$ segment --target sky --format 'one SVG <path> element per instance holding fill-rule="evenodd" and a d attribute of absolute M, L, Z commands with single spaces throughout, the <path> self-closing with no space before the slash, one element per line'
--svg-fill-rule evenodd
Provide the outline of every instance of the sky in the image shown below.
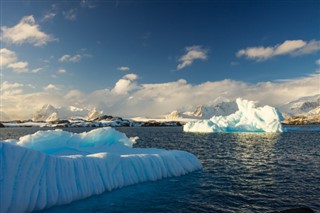
<path fill-rule="evenodd" d="M 159 0 L 95 1 L 83 0 L 61 1 L 17 1 L 1 0 L 1 29 L 0 34 L 1 48 L 1 116 L 12 119 L 28 118 L 45 104 L 51 104 L 55 106 L 73 106 L 91 108 L 95 107 L 107 114 L 122 116 L 135 116 L 167 114 L 176 109 L 183 110 L 191 109 L 197 105 L 210 104 L 222 98 L 232 100 L 238 97 L 242 97 L 277 106 L 304 96 L 320 94 L 320 0 L 314 0 L 249 0 L 216 0 Z"/>

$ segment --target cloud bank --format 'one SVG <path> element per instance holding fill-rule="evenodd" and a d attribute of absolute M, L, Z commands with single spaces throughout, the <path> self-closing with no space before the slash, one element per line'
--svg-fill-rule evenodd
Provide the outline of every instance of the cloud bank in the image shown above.
<path fill-rule="evenodd" d="M 320 71 L 311 75 L 294 79 L 289 79 L 272 82 L 261 82 L 253 84 L 227 79 L 221 81 L 209 82 L 205 82 L 201 84 L 193 85 L 182 79 L 172 82 L 156 84 L 139 84 L 139 79 L 137 75 L 132 73 L 124 76 L 116 82 L 112 88 L 106 88 L 88 93 L 78 90 L 66 90 L 63 86 L 59 86 L 52 84 L 46 85 L 41 91 L 26 92 L 29 86 L 18 83 L 4 82 L 2 86 L 3 90 L 3 112 L 7 114 L 12 119 L 30 118 L 33 113 L 45 104 L 50 104 L 58 106 L 95 107 L 99 110 L 103 110 L 107 114 L 118 116 L 150 116 L 166 114 L 174 110 L 191 110 L 198 105 L 209 104 L 222 97 L 231 100 L 241 97 L 251 100 L 255 100 L 263 104 L 278 106 L 294 100 L 301 97 L 314 95 L 320 93 Z"/>

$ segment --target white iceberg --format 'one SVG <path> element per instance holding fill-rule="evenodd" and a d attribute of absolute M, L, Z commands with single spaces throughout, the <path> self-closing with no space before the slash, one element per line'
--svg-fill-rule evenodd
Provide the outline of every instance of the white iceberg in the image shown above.
<path fill-rule="evenodd" d="M 193 154 L 183 151 L 170 151 L 152 148 L 132 148 L 133 141 L 126 137 L 126 135 L 108 127 L 79 134 L 70 133 L 60 130 L 40 131 L 34 134 L 22 137 L 18 140 L 8 140 L 0 142 L 1 162 L 0 195 L 0 212 L 29 212 L 67 203 L 128 185 L 146 181 L 154 181 L 163 178 L 182 175 L 201 168 L 201 163 Z"/>
<path fill-rule="evenodd" d="M 189 122 L 184 125 L 183 130 L 186 132 L 213 133 L 211 132 L 284 132 L 281 124 L 282 116 L 275 107 L 267 106 L 257 108 L 254 101 L 249 101 L 238 98 L 236 101 L 238 107 L 238 111 L 230 115 L 226 116 L 214 116 L 208 120 L 193 121 Z"/>

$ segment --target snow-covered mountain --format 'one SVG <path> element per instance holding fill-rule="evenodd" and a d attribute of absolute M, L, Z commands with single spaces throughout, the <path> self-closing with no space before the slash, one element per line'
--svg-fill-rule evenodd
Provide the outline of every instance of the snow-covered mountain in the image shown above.
<path fill-rule="evenodd" d="M 284 122 L 288 124 L 299 125 L 316 123 L 320 123 L 320 94 L 313 96 L 303 97 L 291 102 L 284 105 L 280 107 L 281 110 L 284 115 L 285 119 L 285 121 Z"/>
<path fill-rule="evenodd" d="M 226 116 L 231 114 L 237 111 L 238 109 L 236 102 L 232 101 L 234 102 L 222 102 L 215 105 L 207 105 L 197 106 L 194 111 L 182 112 L 180 112 L 176 110 L 172 112 L 168 115 L 165 117 L 168 119 L 190 118 L 204 119 L 208 119 L 212 117 L 213 116 Z"/>
<path fill-rule="evenodd" d="M 45 104 L 40 110 L 35 113 L 32 119 L 34 121 L 44 121 L 49 122 L 59 120 L 69 119 L 73 119 L 78 118 L 90 121 L 95 119 L 101 115 L 102 113 L 101 111 L 97 111 L 96 108 L 89 109 L 85 108 L 80 108 L 72 106 L 64 107 L 55 107 L 49 104 Z"/>
<path fill-rule="evenodd" d="M 217 104 L 213 106 L 198 106 L 193 113 L 194 116 L 206 119 L 212 118 L 210 117 L 214 116 L 226 116 L 231 114 L 237 111 L 238 109 L 236 102 L 232 101 L 234 102 L 222 102 Z"/>
<path fill-rule="evenodd" d="M 317 110 L 316 109 L 320 107 L 320 94 L 317 95 L 304 97 L 303 97 L 296 100 L 288 103 L 281 106 L 280 107 L 281 112 L 287 115 L 288 116 L 295 116 L 308 115 L 310 111 L 311 114 L 315 114 Z M 312 113 L 313 109 L 315 111 Z"/>

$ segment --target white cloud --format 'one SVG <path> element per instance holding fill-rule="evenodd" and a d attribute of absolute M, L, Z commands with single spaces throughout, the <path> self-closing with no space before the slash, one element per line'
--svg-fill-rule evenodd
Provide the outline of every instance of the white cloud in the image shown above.
<path fill-rule="evenodd" d="M 68 20 L 75 21 L 77 18 L 78 11 L 75 7 L 74 9 L 71 9 L 67 11 L 64 11 L 63 14 L 64 18 Z"/>
<path fill-rule="evenodd" d="M 314 40 L 312 40 L 308 42 L 304 47 L 300 49 L 296 52 L 292 53 L 295 55 L 301 55 L 310 54 L 316 52 L 320 50 L 320 41 Z"/>
<path fill-rule="evenodd" d="M 22 61 L 18 62 L 12 63 L 8 65 L 8 68 L 10 68 L 15 72 L 19 73 L 23 73 L 28 71 L 28 62 L 25 62 Z"/>
<path fill-rule="evenodd" d="M 60 90 L 61 89 L 57 86 L 53 84 L 48 84 L 47 86 L 43 88 L 43 90 L 48 91 Z"/>
<path fill-rule="evenodd" d="M 17 61 L 18 59 L 16 53 L 8 49 L 4 48 L 3 48 L 1 49 L 0 50 L 0 67 L 3 68 L 9 68 L 18 73 L 24 73 L 28 71 L 28 62 L 22 61 Z"/>
<path fill-rule="evenodd" d="M 84 98 L 85 96 L 86 95 L 82 92 L 78 90 L 71 90 L 63 97 L 66 98 L 68 100 L 76 100 L 78 101 Z"/>
<path fill-rule="evenodd" d="M 40 27 L 36 22 L 33 16 L 26 16 L 22 18 L 18 24 L 12 27 L 1 26 L 1 35 L 0 37 L 1 41 L 11 44 L 18 44 L 29 43 L 34 45 L 35 46 L 41 46 L 45 45 L 50 41 L 54 40 L 53 37 L 45 33 L 40 30 Z"/>
<path fill-rule="evenodd" d="M 138 77 L 136 74 L 131 73 L 124 76 L 116 83 L 112 91 L 118 94 L 128 94 L 128 92 L 138 89 L 137 83 L 134 81 L 139 78 Z"/>
<path fill-rule="evenodd" d="M 240 57 L 244 55 L 251 59 L 256 59 L 261 60 L 266 59 L 272 56 L 273 52 L 274 52 L 273 48 L 269 47 L 265 48 L 266 47 L 252 47 L 238 51 L 237 56 Z"/>
<path fill-rule="evenodd" d="M 113 88 L 97 90 L 87 94 L 82 91 L 76 90 L 66 90 L 61 87 L 50 83 L 45 89 L 37 92 L 25 93 L 21 84 L 16 83 L 12 84 L 6 83 L 6 88 L 12 88 L 3 97 L 4 112 L 12 118 L 30 118 L 33 113 L 44 104 L 51 104 L 57 106 L 68 106 L 78 104 L 79 107 L 94 107 L 107 113 L 113 115 L 124 116 L 150 116 L 166 114 L 174 110 L 192 110 L 195 106 L 200 105 L 207 104 L 220 97 L 232 100 L 238 97 L 242 97 L 246 99 L 258 101 L 263 104 L 278 106 L 304 96 L 310 96 L 319 94 L 319 87 L 320 71 L 309 76 L 293 79 L 271 82 L 260 82 L 255 84 L 227 79 L 221 81 L 209 82 L 193 85 L 182 79 L 177 81 L 157 84 L 140 84 L 135 80 L 131 80 L 123 77 L 115 84 Z"/>
<path fill-rule="evenodd" d="M 1 86 L 2 91 L 2 95 L 5 96 L 10 96 L 17 95 L 23 93 L 23 91 L 22 87 L 24 87 L 24 85 L 19 83 L 9 83 L 8 81 L 4 81 Z"/>
<path fill-rule="evenodd" d="M 133 81 L 138 79 L 138 75 L 133 73 L 129 73 L 131 74 L 127 74 L 122 77 L 125 79 L 127 79 Z"/>
<path fill-rule="evenodd" d="M 49 11 L 45 13 L 41 20 L 41 21 L 45 22 L 43 21 L 48 21 L 53 19 L 56 15 L 56 13 L 55 12 L 51 12 Z"/>
<path fill-rule="evenodd" d="M 28 84 L 25 86 L 29 86 L 27 87 L 34 89 L 36 88 L 36 86 L 32 84 Z"/>
<path fill-rule="evenodd" d="M 19 83 L 9 83 L 8 81 L 4 81 L 2 84 L 2 89 L 5 90 L 15 89 L 21 87 L 25 86 L 24 85 Z"/>
<path fill-rule="evenodd" d="M 200 46 L 199 46 L 193 45 L 195 46 L 186 47 L 185 49 L 186 53 L 182 56 L 180 57 L 179 62 L 181 62 L 181 63 L 177 65 L 177 69 L 180 70 L 188 66 L 192 65 L 192 63 L 196 60 L 206 60 L 207 58 L 207 53 L 208 51 Z"/>
<path fill-rule="evenodd" d="M 121 66 L 117 68 L 119 71 L 128 71 L 131 69 L 129 67 L 125 66 Z"/>
<path fill-rule="evenodd" d="M 79 54 L 75 54 L 77 55 L 72 56 L 68 54 L 61 56 L 59 59 L 60 62 L 71 62 L 75 63 L 80 61 L 82 58 L 83 57 Z"/>
<path fill-rule="evenodd" d="M 3 48 L 1 49 L 0 50 L 0 66 L 3 67 L 4 67 L 10 64 L 11 63 L 13 63 L 17 61 L 17 57 L 15 53 L 15 52 L 12 51 L 8 49 L 4 48 Z"/>
<path fill-rule="evenodd" d="M 287 54 L 293 52 L 295 52 L 294 51 L 303 47 L 307 44 L 305 41 L 301 40 L 287 40 L 281 44 L 274 49 L 274 53 L 272 54 L 277 55 Z"/>
<path fill-rule="evenodd" d="M 40 67 L 38 68 L 36 68 L 30 71 L 33 73 L 38 73 L 42 71 L 44 69 Z"/>
<path fill-rule="evenodd" d="M 66 70 L 63 68 L 59 68 L 57 72 L 61 74 L 66 73 Z"/>
<path fill-rule="evenodd" d="M 91 0 L 81 0 L 80 2 L 80 6 L 83 8 L 87 8 L 92 9 L 96 7 L 95 3 L 94 5 L 92 1 L 93 0 L 89 1 Z"/>
<path fill-rule="evenodd" d="M 272 47 L 262 47 L 264 46 L 256 47 L 251 47 L 244 49 L 240 50 L 236 53 L 237 57 L 245 56 L 249 59 L 260 61 L 269 59 L 278 55 L 285 55 L 289 54 L 293 56 L 297 56 L 306 54 L 310 54 L 320 50 L 320 41 L 312 40 L 308 42 L 301 40 L 287 40 L 282 43 L 283 44 L 278 44 Z"/>
<path fill-rule="evenodd" d="M 318 61 L 317 59 L 315 63 L 318 65 L 320 65 L 320 59 L 318 59 Z"/>

